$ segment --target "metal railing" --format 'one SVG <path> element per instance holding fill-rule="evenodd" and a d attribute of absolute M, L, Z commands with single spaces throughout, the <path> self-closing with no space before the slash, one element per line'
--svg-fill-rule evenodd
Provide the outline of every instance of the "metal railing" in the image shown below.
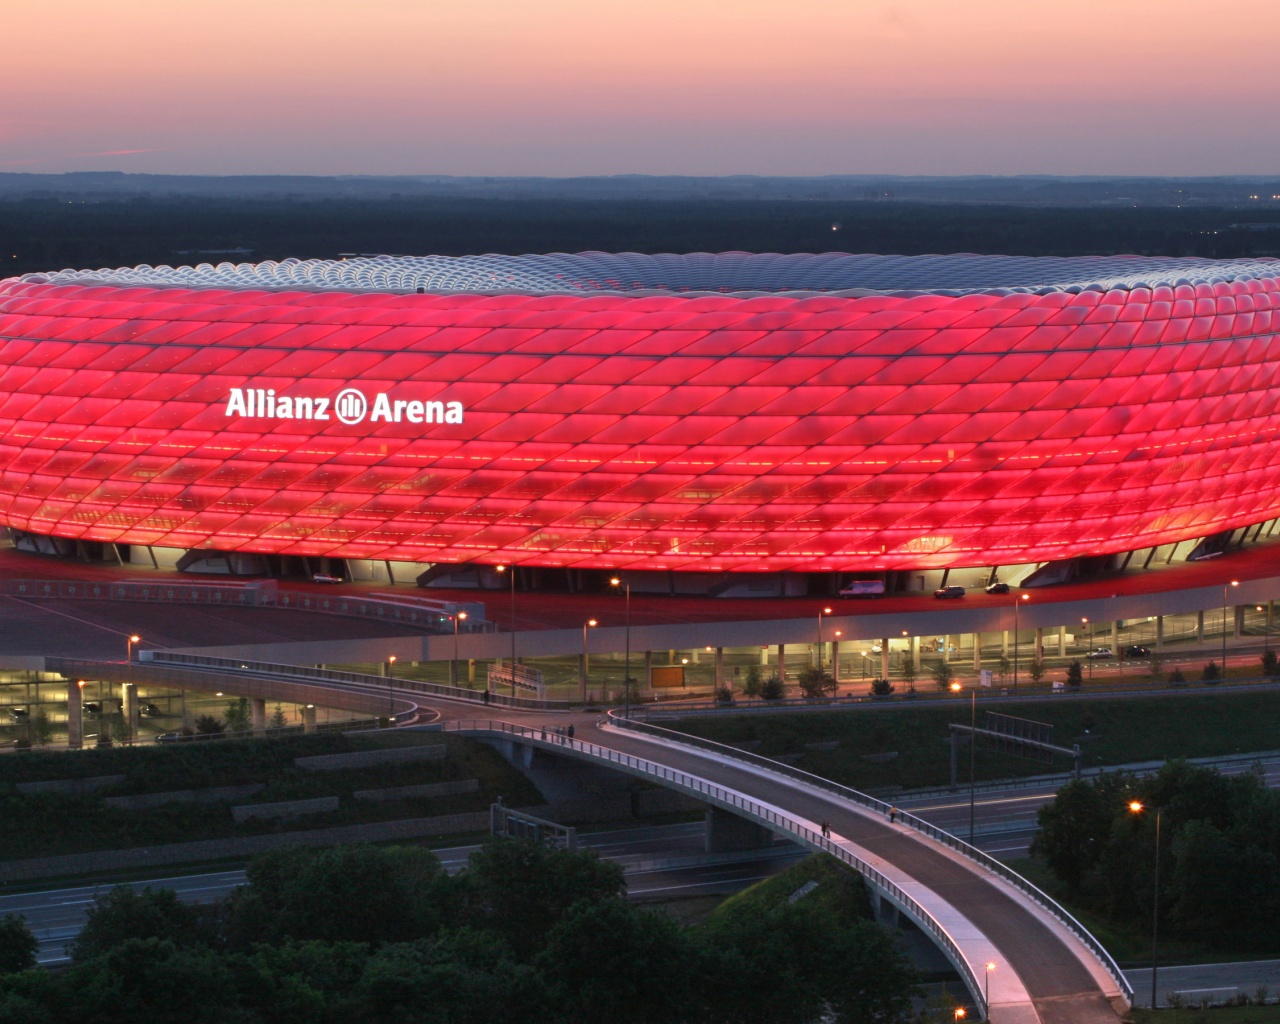
<path fill-rule="evenodd" d="M 1132 1003 L 1133 989 L 1110 954 L 1096 938 L 1062 906 L 1025 878 L 1003 863 L 946 831 L 899 808 L 895 819 L 959 853 L 1008 883 L 1053 916 L 1090 950 L 1115 981 L 1128 1001 Z M 744 762 L 762 767 L 886 816 L 895 805 L 775 760 L 710 740 L 676 732 L 610 712 L 611 724 L 642 733 L 675 746 L 691 747 L 713 753 L 719 758 Z"/>
<path fill-rule="evenodd" d="M 947 929 L 907 892 L 868 863 L 808 826 L 799 818 L 770 808 L 739 793 L 696 776 L 609 748 L 574 739 L 565 734 L 498 721 L 460 721 L 439 724 L 440 731 L 474 734 L 480 733 L 516 736 L 526 743 L 563 753 L 569 752 L 604 761 L 638 776 L 663 781 L 667 786 L 716 804 L 798 840 L 811 848 L 827 853 L 861 874 L 923 928 L 938 944 L 958 971 L 985 1019 L 987 1011 L 980 977 Z"/>
<path fill-rule="evenodd" d="M 394 682 L 394 689 L 444 698 L 521 709 L 563 711 L 569 708 L 569 701 L 516 697 L 483 691 L 407 678 L 381 676 L 347 671 L 186 654 L 151 650 L 137 651 L 139 662 L 206 669 L 214 671 L 348 684 L 370 687 L 387 688 Z"/>

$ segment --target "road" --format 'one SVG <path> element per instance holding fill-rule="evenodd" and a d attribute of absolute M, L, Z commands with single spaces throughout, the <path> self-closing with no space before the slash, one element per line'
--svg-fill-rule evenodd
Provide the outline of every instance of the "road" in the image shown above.
<path fill-rule="evenodd" d="M 791 843 L 778 842 L 769 850 L 731 857 L 706 855 L 703 849 L 704 827 L 700 822 L 579 834 L 581 846 L 623 866 L 629 894 L 633 899 L 648 900 L 731 893 L 769 876 L 805 856 L 805 852 Z M 106 883 L 0 896 L 0 915 L 21 914 L 40 942 L 38 961 L 49 966 L 66 961 L 66 946 L 82 928 L 85 913 L 98 893 L 111 887 Z M 139 890 L 146 887 L 173 889 L 185 903 L 210 902 L 223 898 L 246 879 L 242 869 L 160 877 L 123 883 Z M 449 873 L 460 871 L 479 846 L 474 844 L 434 850 Z"/>

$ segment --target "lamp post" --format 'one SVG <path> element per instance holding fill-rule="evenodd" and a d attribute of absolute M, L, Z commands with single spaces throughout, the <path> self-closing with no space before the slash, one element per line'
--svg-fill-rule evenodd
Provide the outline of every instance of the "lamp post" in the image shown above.
<path fill-rule="evenodd" d="M 959 1007 L 956 1007 L 953 1012 L 954 1021 L 958 1022 L 962 1020 L 966 1017 L 966 1012 L 963 1006 Z"/>
<path fill-rule="evenodd" d="M 624 582 L 616 576 L 610 579 L 611 586 L 625 588 L 625 649 L 624 672 L 624 684 L 625 698 L 624 717 L 630 719 L 631 690 L 630 659 L 630 582 Z"/>
<path fill-rule="evenodd" d="M 515 606 L 515 567 L 501 564 L 496 566 L 496 571 L 500 573 L 506 572 L 510 580 L 510 619 L 511 645 L 511 681 L 512 697 L 516 697 L 516 629 Z"/>
<path fill-rule="evenodd" d="M 1088 663 L 1089 679 L 1092 680 L 1093 646 L 1093 635 L 1092 630 L 1089 630 L 1089 639 L 1088 650 L 1086 654 L 1086 659 Z M 1086 616 L 1081 618 L 1082 628 L 1082 632 L 1089 628 L 1089 620 Z"/>
<path fill-rule="evenodd" d="M 861 662 L 862 666 L 862 679 L 865 681 L 867 677 L 867 667 L 869 655 L 867 651 L 860 651 L 862 660 Z"/>
<path fill-rule="evenodd" d="M 1159 898 L 1160 858 L 1161 808 L 1156 806 L 1155 856 L 1153 901 L 1152 946 L 1151 1003 L 1151 1008 L 1155 1010 L 1157 999 L 1158 934 Z M 1128 807 L 1131 813 L 1138 814 L 1147 809 L 1141 801 L 1134 800 L 1129 803 Z"/>
<path fill-rule="evenodd" d="M 817 665 L 820 676 L 823 669 L 823 634 L 822 629 L 823 617 L 832 613 L 831 607 L 824 607 L 818 612 L 817 619 Z"/>
<path fill-rule="evenodd" d="M 597 627 L 598 621 L 592 617 L 583 624 L 583 656 L 581 676 L 581 691 L 580 698 L 584 704 L 587 699 L 587 680 L 589 669 L 588 634 L 588 627 Z"/>
<path fill-rule="evenodd" d="M 1018 688 L 1019 633 L 1018 618 L 1019 609 L 1021 602 L 1026 601 L 1030 599 L 1030 595 L 1024 593 L 1017 596 L 1018 598 L 1014 603 L 1015 620 L 1014 639 L 1015 656 L 1014 657 L 1013 688 L 1016 696 Z"/>
<path fill-rule="evenodd" d="M 1269 651 L 1269 640 L 1270 614 L 1270 599 L 1266 609 L 1261 606 L 1255 606 L 1257 612 L 1262 613 L 1265 611 L 1264 622 L 1264 657 Z"/>
<path fill-rule="evenodd" d="M 458 642 L 460 622 L 468 618 L 468 613 L 464 611 L 459 611 L 453 616 L 454 622 L 454 643 L 452 673 L 453 677 L 452 684 L 457 686 L 458 680 L 458 663 L 459 659 Z"/>
<path fill-rule="evenodd" d="M 976 742 L 976 689 L 971 689 L 970 776 L 969 825 L 969 845 L 974 846 L 975 828 L 975 793 L 976 789 L 975 776 Z M 953 682 L 950 687 L 953 692 L 959 694 L 963 686 L 958 682 Z"/>
<path fill-rule="evenodd" d="M 997 968 L 995 962 L 987 962 L 985 965 L 984 982 L 984 1002 L 986 1005 L 986 1018 L 990 1020 L 989 978 L 991 973 Z"/>
<path fill-rule="evenodd" d="M 127 638 L 127 650 L 126 663 L 131 663 L 132 657 L 133 645 L 140 642 L 140 635 L 129 635 Z"/>
<path fill-rule="evenodd" d="M 394 723 L 394 666 L 398 658 L 393 654 L 388 656 L 387 661 L 387 673 L 389 684 L 389 696 L 388 717 L 390 722 Z"/>
<path fill-rule="evenodd" d="M 1223 629 L 1222 652 L 1221 678 L 1226 680 L 1227 636 L 1228 584 L 1223 583 Z M 1239 581 L 1237 580 L 1230 580 L 1229 587 L 1239 587 Z"/>
<path fill-rule="evenodd" d="M 839 630 L 835 630 L 833 636 L 833 650 L 832 673 L 833 679 L 837 685 L 837 695 L 840 678 L 839 648 L 838 645 L 843 631 Z"/>

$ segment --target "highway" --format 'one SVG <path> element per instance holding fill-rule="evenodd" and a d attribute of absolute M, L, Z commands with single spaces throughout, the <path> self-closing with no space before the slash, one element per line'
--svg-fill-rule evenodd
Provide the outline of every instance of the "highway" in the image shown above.
<path fill-rule="evenodd" d="M 601 857 L 618 863 L 624 868 L 629 896 L 640 901 L 733 893 L 801 859 L 807 853 L 791 843 L 777 842 L 771 850 L 734 855 L 707 855 L 703 849 L 704 827 L 700 822 L 624 829 L 579 834 L 581 848 L 595 850 Z M 109 882 L 0 896 L 0 915 L 21 914 L 40 942 L 39 963 L 52 966 L 67 961 L 66 947 L 82 927 L 85 913 L 97 894 L 113 887 Z M 165 876 L 123 883 L 139 890 L 148 887 L 173 889 L 185 903 L 218 901 L 246 880 L 243 869 L 221 871 Z M 479 844 L 434 849 L 446 871 L 459 872 Z"/>

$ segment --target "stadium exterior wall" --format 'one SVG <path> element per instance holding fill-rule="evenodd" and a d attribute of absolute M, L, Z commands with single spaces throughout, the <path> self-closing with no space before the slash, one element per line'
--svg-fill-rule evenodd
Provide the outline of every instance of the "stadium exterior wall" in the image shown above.
<path fill-rule="evenodd" d="M 1280 420 L 1273 409 L 1280 370 L 1280 270 L 1274 277 L 1077 291 L 900 295 L 452 294 L 163 287 L 0 281 L 0 524 L 40 534 L 97 541 L 282 554 L 644 570 L 729 571 L 871 571 L 1033 563 L 1151 547 L 1261 522 L 1280 513 Z"/>

